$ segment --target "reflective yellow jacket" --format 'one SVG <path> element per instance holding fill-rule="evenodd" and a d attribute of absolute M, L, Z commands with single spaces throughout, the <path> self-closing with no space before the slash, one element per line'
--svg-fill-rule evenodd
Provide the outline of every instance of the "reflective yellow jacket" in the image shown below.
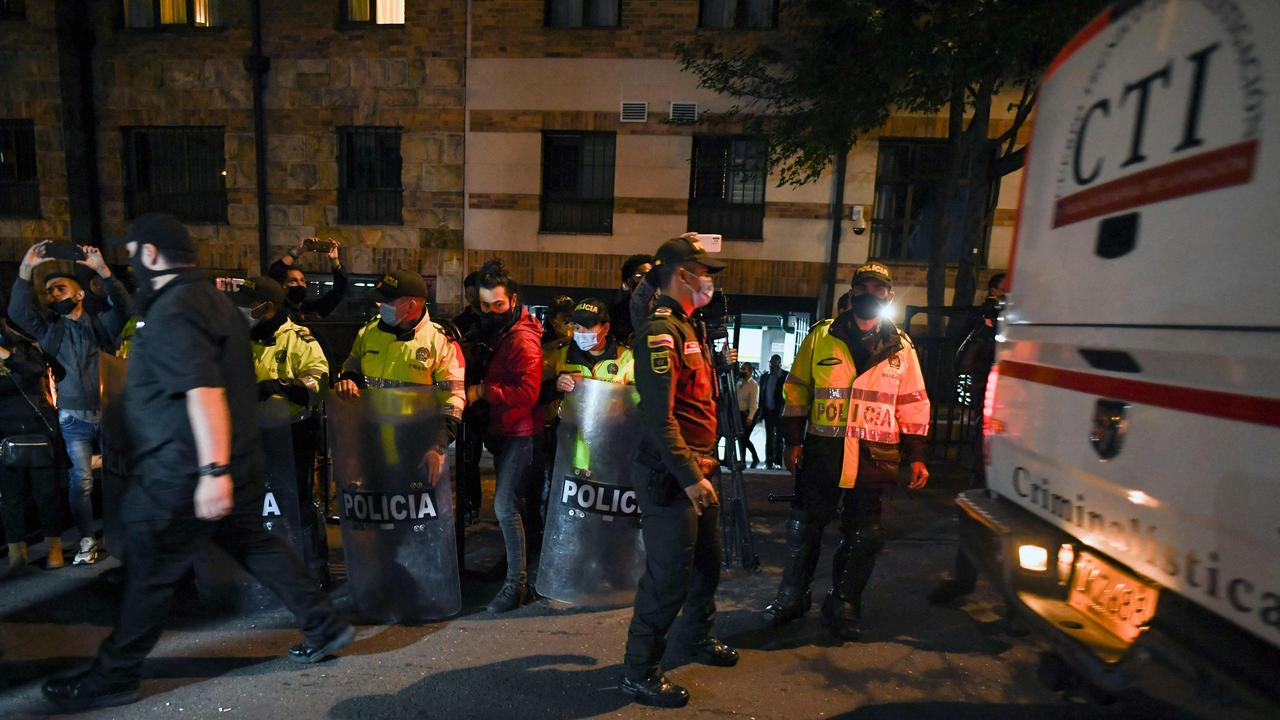
<path fill-rule="evenodd" d="M 889 326 L 898 343 L 888 345 L 884 354 L 861 373 L 855 366 L 853 355 L 846 343 L 831 333 L 833 319 L 817 323 L 801 344 L 783 388 L 784 400 L 783 418 L 805 418 L 807 435 L 844 439 L 845 449 L 840 476 L 840 487 L 853 488 L 859 476 L 860 442 L 869 444 L 870 455 L 896 476 L 898 449 L 902 435 L 928 436 L 930 420 L 930 405 L 915 349 L 905 334 Z"/>
<path fill-rule="evenodd" d="M 378 319 L 373 319 L 358 332 L 349 356 L 343 366 L 343 377 L 354 379 L 367 387 L 435 386 L 449 392 L 447 413 L 460 421 L 465 404 L 464 363 L 461 351 L 439 326 L 431 322 L 425 313 L 423 319 L 415 329 L 393 334 L 382 328 Z"/>
<path fill-rule="evenodd" d="M 308 407 L 315 408 L 322 387 L 326 387 L 329 370 L 328 362 L 320 346 L 308 329 L 288 319 L 274 333 L 269 344 L 254 340 L 250 343 L 256 377 L 259 382 L 266 380 L 301 380 L 308 392 Z M 301 406 L 292 408 L 301 411 Z"/>

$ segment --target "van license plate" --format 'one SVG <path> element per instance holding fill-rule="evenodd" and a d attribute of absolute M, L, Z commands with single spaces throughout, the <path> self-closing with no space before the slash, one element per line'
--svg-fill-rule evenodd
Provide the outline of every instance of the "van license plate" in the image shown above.
<path fill-rule="evenodd" d="M 1132 643 L 1147 626 L 1155 613 L 1158 591 L 1113 564 L 1086 552 L 1081 552 L 1076 565 L 1068 601 L 1071 606 L 1083 612 L 1126 643 Z"/>

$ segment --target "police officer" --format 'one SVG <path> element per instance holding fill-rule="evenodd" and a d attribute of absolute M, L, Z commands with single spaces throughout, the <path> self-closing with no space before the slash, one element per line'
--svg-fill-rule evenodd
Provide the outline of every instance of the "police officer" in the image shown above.
<path fill-rule="evenodd" d="M 785 383 L 782 433 L 786 443 L 785 459 L 789 469 L 797 474 L 797 495 L 787 527 L 788 556 L 776 599 L 763 610 L 765 621 L 780 626 L 803 615 L 810 605 L 810 584 L 818 560 L 822 533 L 839 508 L 842 539 L 834 557 L 832 587 L 822 607 L 823 620 L 839 638 L 857 640 L 860 630 L 862 594 L 884 542 L 881 524 L 881 496 L 884 488 L 896 484 L 900 458 L 911 464 L 911 489 L 923 488 L 929 476 L 923 460 L 931 410 L 915 350 L 906 335 L 881 314 L 893 297 L 891 273 L 885 265 L 873 262 L 857 267 L 853 276 L 848 311 L 816 325 L 802 343 Z"/>
<path fill-rule="evenodd" d="M 726 266 L 712 259 L 695 239 L 682 237 L 667 241 L 658 249 L 653 276 L 662 292 L 654 312 L 636 334 L 636 379 L 643 429 L 635 489 L 644 519 L 642 532 L 647 554 L 646 571 L 639 584 L 627 642 L 621 689 L 641 704 L 669 707 L 684 707 L 690 697 L 685 689 L 667 680 L 660 670 L 668 630 L 683 606 L 691 655 L 695 661 L 723 667 L 737 664 L 737 652 L 709 635 L 715 614 L 714 596 L 719 580 L 721 554 L 718 498 L 711 480 L 720 467 L 713 454 L 717 438 L 716 401 L 713 395 L 714 371 L 702 324 L 691 318 L 695 310 L 709 304 L 715 288 L 712 276 Z"/>
<path fill-rule="evenodd" d="M 268 277 L 247 278 L 231 297 L 248 320 L 250 327 L 250 340 L 260 403 L 278 395 L 288 400 L 294 421 L 292 429 L 293 461 L 296 476 L 301 530 L 307 541 L 305 559 L 314 578 L 323 585 L 327 584 L 327 545 L 323 527 L 317 518 L 318 509 L 314 503 L 312 485 L 319 429 L 312 414 L 318 409 L 321 388 L 328 385 L 329 365 L 320 345 L 306 328 L 290 319 L 287 291 L 276 281 Z"/>
<path fill-rule="evenodd" d="M 450 394 L 445 411 L 446 417 L 434 447 L 426 456 L 430 484 L 434 487 L 445 464 L 445 450 L 453 440 L 465 406 L 464 363 L 460 349 L 430 317 L 426 305 L 427 290 L 424 279 L 416 273 L 396 270 L 386 273 L 375 286 L 373 297 L 380 303 L 379 314 L 359 331 L 334 391 L 341 398 L 359 397 L 362 388 L 375 387 L 437 386 L 448 390 Z"/>
<path fill-rule="evenodd" d="M 573 393 L 583 378 L 629 385 L 634 384 L 634 360 L 631 349 L 616 340 L 612 334 L 607 306 L 600 299 L 588 298 L 573 308 L 569 324 L 572 334 L 571 341 L 544 358 L 544 394 L 558 403 L 566 393 Z M 574 454 L 574 468 L 590 468 L 586 444 L 579 439 L 572 450 Z M 554 444 L 550 462 L 554 465 Z"/>

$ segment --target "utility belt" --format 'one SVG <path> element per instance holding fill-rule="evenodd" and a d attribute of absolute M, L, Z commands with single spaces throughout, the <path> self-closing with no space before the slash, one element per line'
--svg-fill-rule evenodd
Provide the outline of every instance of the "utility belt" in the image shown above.
<path fill-rule="evenodd" d="M 684 491 L 675 477 L 669 472 L 656 452 L 642 444 L 637 454 L 636 462 L 648 471 L 646 482 L 649 497 L 656 506 L 667 507 L 683 495 Z M 720 464 L 714 454 L 694 451 L 693 454 L 705 479 L 711 479 L 718 475 Z"/>

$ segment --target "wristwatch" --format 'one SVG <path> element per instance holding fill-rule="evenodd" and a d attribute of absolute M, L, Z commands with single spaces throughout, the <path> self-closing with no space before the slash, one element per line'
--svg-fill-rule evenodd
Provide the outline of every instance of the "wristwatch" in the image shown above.
<path fill-rule="evenodd" d="M 214 463 L 210 463 L 199 468 L 199 478 L 212 477 L 219 477 L 226 476 L 231 474 L 231 469 L 230 465 L 222 465 Z"/>

